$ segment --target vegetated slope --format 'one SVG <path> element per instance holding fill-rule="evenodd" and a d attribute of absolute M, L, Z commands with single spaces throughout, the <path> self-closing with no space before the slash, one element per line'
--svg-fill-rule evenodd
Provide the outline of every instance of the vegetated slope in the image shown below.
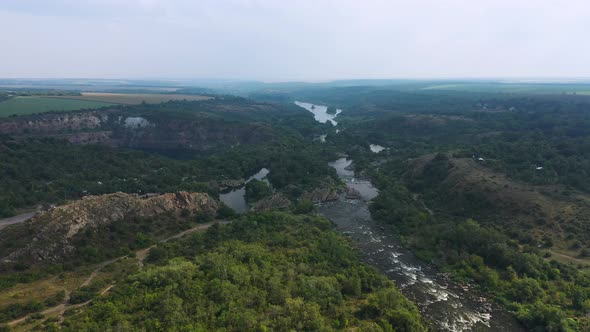
<path fill-rule="evenodd" d="M 541 225 L 535 222 L 539 214 L 553 215 L 552 209 L 563 209 L 576 200 L 562 199 L 531 191 L 531 186 L 509 181 L 499 175 L 493 175 L 474 167 L 471 160 L 450 158 L 443 153 L 403 163 L 397 162 L 385 164 L 371 172 L 380 193 L 371 206 L 372 216 L 378 221 L 391 226 L 407 245 L 413 248 L 419 257 L 435 263 L 458 279 L 473 283 L 511 311 L 528 329 L 546 331 L 587 331 L 590 327 L 590 320 L 586 317 L 590 306 L 590 275 L 580 271 L 578 266 L 562 264 L 552 259 L 537 244 L 539 234 L 549 234 L 554 228 L 565 229 L 568 225 L 558 220 Z M 550 246 L 552 238 L 543 236 L 541 240 L 545 246 Z M 575 237 L 585 237 L 576 233 L 569 233 Z M 528 228 L 534 223 L 533 231 Z M 547 202 L 552 206 L 543 206 Z"/>
<path fill-rule="evenodd" d="M 577 250 L 583 249 L 581 243 L 590 243 L 590 197 L 584 193 L 568 190 L 565 186 L 555 185 L 535 186 L 510 179 L 501 173 L 495 172 L 485 166 L 487 161 L 473 158 L 458 158 L 450 156 L 428 155 L 408 162 L 404 179 L 410 189 L 421 194 L 431 209 L 444 214 L 465 218 L 472 218 L 502 230 L 524 244 L 541 245 L 545 247 L 557 246 L 562 250 L 573 248 Z"/>
<path fill-rule="evenodd" d="M 282 213 L 250 214 L 226 226 L 212 227 L 204 234 L 196 234 L 184 241 L 152 249 L 148 257 L 146 269 L 131 276 L 114 288 L 109 296 L 95 301 L 88 309 L 70 313 L 61 327 L 66 331 L 124 329 L 153 330 L 215 330 L 238 331 L 268 330 L 283 331 L 293 330 L 308 331 L 356 330 L 369 331 L 424 331 L 425 327 L 415 306 L 400 293 L 391 282 L 371 268 L 360 263 L 358 256 L 343 237 L 335 233 L 330 222 L 321 218 L 305 216 L 294 216 Z"/>
<path fill-rule="evenodd" d="M 175 217 L 182 213 L 185 217 L 193 215 L 207 218 L 215 215 L 219 204 L 207 194 L 179 192 L 175 194 L 166 194 L 144 198 L 133 195 L 118 193 L 96 196 L 90 196 L 70 204 L 56 207 L 42 213 L 23 223 L 10 226 L 0 231 L 0 251 L 1 261 L 4 265 L 34 263 L 49 263 L 62 262 L 67 259 L 82 260 L 104 259 L 125 250 L 123 246 L 143 241 L 148 241 L 152 237 L 162 236 L 183 227 L 175 222 Z"/>

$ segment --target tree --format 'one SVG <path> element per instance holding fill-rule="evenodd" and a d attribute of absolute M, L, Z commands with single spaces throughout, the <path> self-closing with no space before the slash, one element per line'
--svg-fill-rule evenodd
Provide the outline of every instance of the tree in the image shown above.
<path fill-rule="evenodd" d="M 306 198 L 299 200 L 296 205 L 294 211 L 294 213 L 299 214 L 305 214 L 310 212 L 313 211 L 314 206 L 312 201 L 309 199 Z"/>
<path fill-rule="evenodd" d="M 245 185 L 246 192 L 246 200 L 250 202 L 254 202 L 272 194 L 272 190 L 268 184 L 264 181 L 253 179 Z"/>

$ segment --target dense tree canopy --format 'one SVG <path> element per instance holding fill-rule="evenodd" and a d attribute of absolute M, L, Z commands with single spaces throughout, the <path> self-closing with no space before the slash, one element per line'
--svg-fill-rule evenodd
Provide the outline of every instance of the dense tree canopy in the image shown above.
<path fill-rule="evenodd" d="M 65 331 L 124 329 L 133 329 L 157 331 L 185 330 L 202 331 L 220 330 L 235 331 L 276 330 L 326 331 L 337 330 L 389 331 L 426 331 L 425 327 L 415 306 L 400 294 L 392 283 L 373 269 L 361 263 L 348 242 L 335 233 L 327 220 L 309 216 L 297 217 L 282 213 L 249 215 L 230 225 L 212 228 L 204 234 L 196 234 L 181 242 L 167 244 L 149 255 L 150 263 L 145 270 L 132 275 L 114 289 L 112 295 L 96 301 L 86 310 L 70 316 L 64 323 Z"/>

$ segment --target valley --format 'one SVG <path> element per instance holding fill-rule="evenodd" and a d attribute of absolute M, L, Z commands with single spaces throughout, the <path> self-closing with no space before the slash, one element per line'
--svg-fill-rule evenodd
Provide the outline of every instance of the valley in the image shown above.
<path fill-rule="evenodd" d="M 0 0 L 0 278 L 0 332 L 133 332 L 590 332 L 590 47 L 584 40 L 590 28 L 590 1 L 415 1 L 129 0 L 125 1 Z"/>
<path fill-rule="evenodd" d="M 585 169 L 582 129 L 565 116 L 587 121 L 580 112 L 587 100 L 567 103 L 561 111 L 538 110 L 546 105 L 561 105 L 563 97 L 521 97 L 421 90 L 409 92 L 393 87 L 366 88 L 349 88 L 291 91 L 292 101 L 275 103 L 259 92 L 257 100 L 225 96 L 202 100 L 177 100 L 160 104 L 120 105 L 102 109 L 26 115 L 0 120 L 1 182 L 6 191 L 0 194 L 0 212 L 7 224 L 0 231 L 0 298 L 3 321 L 17 330 L 53 329 L 72 330 L 133 326 L 148 329 L 157 326 L 239 330 L 256 322 L 272 329 L 386 330 L 391 327 L 411 331 L 514 331 L 548 329 L 582 331 L 590 324 L 584 314 L 590 301 L 587 250 L 588 186 L 577 179 Z M 169 292 L 152 283 L 152 274 L 169 276 L 194 293 Z M 167 304 L 167 314 L 143 306 L 150 292 Z M 197 317 L 185 313 L 201 303 L 212 306 Z M 41 205 L 39 213 L 12 218 L 17 211 Z M 256 300 L 251 303 L 212 289 L 230 290 Z M 286 283 L 288 291 L 279 293 L 275 288 L 278 281 Z M 552 127 L 531 113 L 555 120 Z M 155 319 L 134 317 L 144 309 Z M 482 112 L 483 104 L 503 111 Z M 315 319 L 297 321 L 295 312 Z M 142 286 L 141 294 L 131 286 L 130 279 Z M 248 262 L 236 258 L 248 255 Z"/>

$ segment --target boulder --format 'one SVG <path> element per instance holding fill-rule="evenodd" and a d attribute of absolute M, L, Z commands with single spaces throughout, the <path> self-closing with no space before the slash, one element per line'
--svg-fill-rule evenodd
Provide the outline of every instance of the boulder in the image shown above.
<path fill-rule="evenodd" d="M 345 195 L 346 199 L 361 199 L 362 197 L 359 191 L 353 188 L 347 187 L 346 190 Z"/>
<path fill-rule="evenodd" d="M 308 199 L 314 203 L 321 203 L 330 201 L 334 201 L 338 199 L 338 194 L 337 190 L 329 188 L 317 188 L 310 192 L 307 192 L 302 195 L 302 199 Z"/>

